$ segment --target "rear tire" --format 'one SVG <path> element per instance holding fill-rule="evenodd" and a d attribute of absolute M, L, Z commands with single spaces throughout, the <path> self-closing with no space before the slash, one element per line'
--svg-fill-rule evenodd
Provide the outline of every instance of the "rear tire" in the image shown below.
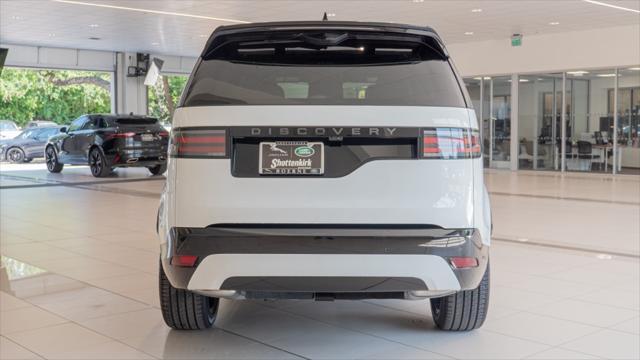
<path fill-rule="evenodd" d="M 162 175 L 167 170 L 167 166 L 166 163 L 164 164 L 162 164 L 151 167 L 148 167 L 148 169 L 152 175 Z"/>
<path fill-rule="evenodd" d="M 160 302 L 163 318 L 166 324 L 170 327 L 177 330 L 201 330 L 209 328 L 214 324 L 218 309 L 220 299 L 216 298 L 203 296 L 184 289 L 179 289 L 172 286 L 167 277 L 161 264 L 160 263 L 159 276 L 159 284 Z"/>
<path fill-rule="evenodd" d="M 111 172 L 111 168 L 106 159 L 102 153 L 99 148 L 95 147 L 89 152 L 89 157 L 88 162 L 93 176 L 99 178 L 108 176 Z"/>
<path fill-rule="evenodd" d="M 481 327 L 486 319 L 489 302 L 490 286 L 490 269 L 488 263 L 485 273 L 478 287 L 474 289 L 461 291 L 445 297 L 431 299 L 431 309 L 433 318 L 438 328 L 442 330 L 451 331 L 466 331 L 476 329 Z"/>
<path fill-rule="evenodd" d="M 64 166 L 63 164 L 59 163 L 57 158 L 57 154 L 53 146 L 48 146 L 45 150 L 45 158 L 48 171 L 52 173 L 60 173 L 62 170 Z"/>

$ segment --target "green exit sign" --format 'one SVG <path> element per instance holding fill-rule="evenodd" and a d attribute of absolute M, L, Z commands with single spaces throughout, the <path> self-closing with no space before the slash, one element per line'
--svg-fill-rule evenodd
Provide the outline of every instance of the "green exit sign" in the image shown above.
<path fill-rule="evenodd" d="M 520 34 L 513 34 L 511 38 L 511 45 L 514 47 L 521 46 L 522 44 L 522 35 Z"/>

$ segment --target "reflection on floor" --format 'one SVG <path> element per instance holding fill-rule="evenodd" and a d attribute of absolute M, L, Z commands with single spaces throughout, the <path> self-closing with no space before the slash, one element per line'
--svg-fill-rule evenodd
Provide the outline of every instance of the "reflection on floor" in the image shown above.
<path fill-rule="evenodd" d="M 179 359 L 210 358 L 252 359 L 309 358 L 378 358 L 383 359 L 476 358 L 640 358 L 640 265 L 637 254 L 640 183 L 635 178 L 587 178 L 546 174 L 488 172 L 487 180 L 492 196 L 496 237 L 507 241 L 495 241 L 492 250 L 492 291 L 489 318 L 482 329 L 466 333 L 446 333 L 435 330 L 426 301 L 349 301 L 327 302 L 288 301 L 272 302 L 223 300 L 215 329 L 202 332 L 178 332 L 169 330 L 162 322 L 157 299 L 157 243 L 153 229 L 159 192 L 164 184 L 139 169 L 119 170 L 117 175 L 98 184 L 89 184 L 88 168 L 71 169 L 55 179 L 38 169 L 30 173 L 3 171 L 0 175 L 0 252 L 3 256 L 0 277 L 0 358 L 106 359 L 166 358 Z M 19 185 L 38 184 L 45 179 L 55 186 L 27 187 Z M 20 184 L 11 184 L 6 176 L 22 176 Z M 606 233 L 606 247 L 594 239 Z M 531 246 L 525 242 L 550 244 L 554 247 Z M 581 247 L 587 251 L 567 250 L 559 247 Z M 108 183 L 124 179 L 137 180 L 124 183 Z"/>

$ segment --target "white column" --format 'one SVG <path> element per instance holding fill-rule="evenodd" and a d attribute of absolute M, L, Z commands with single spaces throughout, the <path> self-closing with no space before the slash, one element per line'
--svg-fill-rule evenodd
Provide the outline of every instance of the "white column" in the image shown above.
<path fill-rule="evenodd" d="M 518 125 L 518 101 L 519 79 L 519 74 L 511 74 L 511 83 L 510 126 L 510 139 L 511 137 L 510 146 L 510 168 L 512 172 L 518 170 L 519 162 L 519 148 Z"/>
<path fill-rule="evenodd" d="M 566 169 L 566 127 L 566 73 L 563 72 L 562 77 L 562 88 L 561 121 L 561 172 L 564 172 Z"/>
<path fill-rule="evenodd" d="M 614 86 L 614 96 L 613 119 L 613 133 L 612 137 L 613 145 L 613 154 L 612 162 L 613 174 L 617 174 L 618 170 L 618 163 L 617 159 L 618 153 L 617 130 L 618 128 L 618 91 L 619 81 L 618 77 L 619 71 L 616 67 L 615 71 Z M 607 156 L 607 152 L 605 149 L 604 156 Z"/>
<path fill-rule="evenodd" d="M 117 53 L 116 58 L 116 112 L 122 114 L 127 114 L 129 113 L 147 115 L 147 89 L 144 83 L 144 77 L 127 77 L 127 70 L 129 66 L 137 66 L 136 53 Z"/>

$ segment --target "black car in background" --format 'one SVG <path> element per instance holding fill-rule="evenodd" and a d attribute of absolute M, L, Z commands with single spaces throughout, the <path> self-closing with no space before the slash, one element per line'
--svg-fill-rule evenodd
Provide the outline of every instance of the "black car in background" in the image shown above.
<path fill-rule="evenodd" d="M 54 136 L 60 133 L 61 126 L 49 126 L 47 127 L 35 127 L 26 129 L 12 139 L 0 141 L 0 160 L 6 160 L 15 163 L 29 162 L 35 158 L 42 158 L 44 155 L 44 149 L 50 136 Z"/>
<path fill-rule="evenodd" d="M 91 114 L 79 117 L 73 121 L 69 127 L 61 129 L 61 134 L 50 138 L 45 150 L 45 156 L 48 170 L 54 174 L 62 171 L 64 164 L 80 165 L 89 164 L 93 177 L 103 177 L 109 175 L 115 167 L 147 167 L 154 176 L 166 172 L 169 133 L 160 124 L 156 118 L 144 116 L 128 115 Z"/>

